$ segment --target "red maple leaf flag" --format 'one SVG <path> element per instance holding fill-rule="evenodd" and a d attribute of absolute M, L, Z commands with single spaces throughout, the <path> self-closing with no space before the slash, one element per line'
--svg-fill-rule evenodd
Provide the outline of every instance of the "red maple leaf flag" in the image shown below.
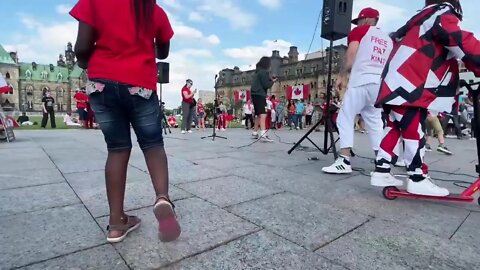
<path fill-rule="evenodd" d="M 310 92 L 310 86 L 309 84 L 306 84 L 302 85 L 288 86 L 287 91 L 287 98 L 290 99 L 298 100 L 303 99 L 305 100 L 309 98 Z"/>
<path fill-rule="evenodd" d="M 239 90 L 235 91 L 235 102 L 241 102 L 239 101 L 245 102 L 251 99 L 250 95 L 250 91 L 248 90 Z"/>
<path fill-rule="evenodd" d="M 0 73 L 0 94 L 6 94 L 4 93 L 8 94 L 10 91 L 10 86 L 7 84 L 5 79 L 2 73 Z"/>

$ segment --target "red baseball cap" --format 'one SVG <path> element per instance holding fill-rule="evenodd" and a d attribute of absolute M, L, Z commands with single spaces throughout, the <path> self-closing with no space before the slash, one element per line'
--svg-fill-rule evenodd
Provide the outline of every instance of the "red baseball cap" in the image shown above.
<path fill-rule="evenodd" d="M 361 19 L 370 18 L 379 19 L 379 11 L 375 9 L 368 7 L 361 10 L 357 18 L 353 20 L 352 19 L 352 24 L 353 24 L 357 25 L 359 20 Z"/>

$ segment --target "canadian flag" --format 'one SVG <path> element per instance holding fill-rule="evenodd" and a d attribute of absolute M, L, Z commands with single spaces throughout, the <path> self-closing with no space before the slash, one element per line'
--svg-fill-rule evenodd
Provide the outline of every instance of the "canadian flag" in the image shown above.
<path fill-rule="evenodd" d="M 245 102 L 251 99 L 250 91 L 248 90 L 238 90 L 236 91 L 235 92 L 235 102 L 241 102 L 239 101 Z"/>
<path fill-rule="evenodd" d="M 298 100 L 301 99 L 308 99 L 310 94 L 310 85 L 308 84 L 304 85 L 302 85 L 288 86 L 287 91 L 287 98 L 290 99 Z"/>
<path fill-rule="evenodd" d="M 4 79 L 3 74 L 0 73 L 0 94 L 2 94 L 7 93 L 7 95 L 10 91 L 10 87 L 6 82 L 5 77 Z"/>

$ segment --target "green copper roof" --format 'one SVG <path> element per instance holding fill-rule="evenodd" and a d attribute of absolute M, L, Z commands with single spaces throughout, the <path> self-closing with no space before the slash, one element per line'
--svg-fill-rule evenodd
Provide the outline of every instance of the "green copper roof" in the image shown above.
<path fill-rule="evenodd" d="M 54 66 L 52 71 L 50 70 L 50 66 L 48 65 L 37 64 L 35 71 L 31 63 L 20 63 L 20 79 L 25 80 L 42 81 L 57 82 L 61 82 L 68 83 L 69 81 L 68 79 L 69 75 L 68 68 L 64 67 Z M 44 79 L 43 75 L 46 71 L 47 76 Z"/>
<path fill-rule="evenodd" d="M 9 53 L 0 45 L 0 63 L 7 64 L 15 64 L 15 62 L 11 57 Z"/>
<path fill-rule="evenodd" d="M 70 78 L 80 78 L 82 76 L 83 70 L 82 68 L 78 67 L 78 65 L 75 65 L 73 69 L 70 73 Z"/>

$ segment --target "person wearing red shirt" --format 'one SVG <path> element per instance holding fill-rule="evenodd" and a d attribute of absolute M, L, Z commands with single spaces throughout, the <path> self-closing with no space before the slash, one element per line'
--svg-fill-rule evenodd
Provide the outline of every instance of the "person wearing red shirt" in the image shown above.
<path fill-rule="evenodd" d="M 199 128 L 205 131 L 205 108 L 201 98 L 199 98 L 197 105 L 197 113 L 199 121 Z"/>
<path fill-rule="evenodd" d="M 77 112 L 79 116 L 79 120 L 81 125 L 84 127 L 88 116 L 87 113 L 87 109 L 88 95 L 86 95 L 86 89 L 82 87 L 82 90 L 75 93 L 74 98 L 77 103 Z"/>
<path fill-rule="evenodd" d="M 152 0 L 79 0 L 70 13 L 79 23 L 77 40 L 75 46 L 75 51 L 79 67 L 88 70 L 88 83 L 86 89 L 98 123 L 104 135 L 108 151 L 108 156 L 105 169 L 106 187 L 110 211 L 107 241 L 113 243 L 122 241 L 128 233 L 138 228 L 141 222 L 138 217 L 127 215 L 124 211 L 124 203 L 127 169 L 132 146 L 130 130 L 132 126 L 136 134 L 139 145 L 143 151 L 156 196 L 153 212 L 159 223 L 159 237 L 161 241 L 172 241 L 178 238 L 181 230 L 174 211 L 174 206 L 169 197 L 169 192 L 167 159 L 162 136 L 162 116 L 156 91 L 157 73 L 155 58 L 166 59 L 169 54 L 170 41 L 174 34 L 166 13 Z"/>
<path fill-rule="evenodd" d="M 193 85 L 193 81 L 190 79 L 188 79 L 185 84 L 181 91 L 182 99 L 182 111 L 183 117 L 181 129 L 182 129 L 181 133 L 184 134 L 187 132 L 192 134 L 191 128 L 193 119 L 193 115 L 195 111 L 194 96 L 196 94 L 197 90 L 192 91 L 191 88 Z"/>
<path fill-rule="evenodd" d="M 176 118 L 172 115 L 170 115 L 170 116 L 167 120 L 170 127 L 176 128 L 178 125 L 176 123 Z"/>

